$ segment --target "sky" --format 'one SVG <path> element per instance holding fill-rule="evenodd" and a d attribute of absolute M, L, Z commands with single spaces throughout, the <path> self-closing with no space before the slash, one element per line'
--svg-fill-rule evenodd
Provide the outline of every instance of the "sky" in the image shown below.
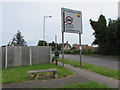
<path fill-rule="evenodd" d="M 89 21 L 91 19 L 97 21 L 101 13 L 102 14 L 106 17 L 107 21 L 109 18 L 114 19 L 116 20 L 118 16 L 118 2 L 115 0 L 115 2 L 110 2 L 106 1 L 102 2 L 96 2 L 99 1 L 99 0 L 91 2 L 73 2 L 75 1 L 70 2 L 66 1 L 67 2 L 47 2 L 49 1 L 43 2 L 38 2 L 35 0 L 33 3 L 33 0 L 29 0 L 32 2 L 17 2 L 14 0 L 10 2 L 8 2 L 8 0 L 5 1 L 1 3 L 0 4 L 0 16 L 1 14 L 0 18 L 2 18 L 2 21 L 0 21 L 0 29 L 1 29 L 0 33 L 1 43 L 0 45 L 6 45 L 13 37 L 17 32 L 19 30 L 22 34 L 27 42 L 27 44 L 30 46 L 36 46 L 39 40 L 43 40 L 43 17 L 51 15 L 53 17 L 51 18 L 46 18 L 45 21 L 45 39 L 48 43 L 49 42 L 55 41 L 55 35 L 57 35 L 57 42 L 60 43 L 62 42 L 61 20 L 61 9 L 62 7 L 80 11 L 82 12 L 82 23 L 83 27 L 82 40 L 82 44 L 86 44 L 91 45 L 94 40 L 94 36 L 92 35 L 94 31 L 91 27 Z M 67 40 L 70 44 L 79 43 L 79 38 L 78 34 L 70 33 L 65 33 L 64 42 L 67 42 Z"/>

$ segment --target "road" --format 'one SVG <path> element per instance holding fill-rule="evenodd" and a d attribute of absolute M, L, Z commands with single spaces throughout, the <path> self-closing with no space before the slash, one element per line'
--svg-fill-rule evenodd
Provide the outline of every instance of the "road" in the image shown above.
<path fill-rule="evenodd" d="M 93 56 L 94 55 L 89 56 L 91 55 L 82 55 L 82 61 L 87 63 L 99 66 L 106 67 L 116 70 L 118 70 L 118 58 L 117 57 L 107 56 L 101 56 L 97 55 Z M 65 57 L 64 55 L 65 59 L 75 60 L 76 61 L 80 61 L 80 56 L 78 55 L 65 55 Z M 62 58 L 62 55 L 60 55 L 60 58 Z"/>

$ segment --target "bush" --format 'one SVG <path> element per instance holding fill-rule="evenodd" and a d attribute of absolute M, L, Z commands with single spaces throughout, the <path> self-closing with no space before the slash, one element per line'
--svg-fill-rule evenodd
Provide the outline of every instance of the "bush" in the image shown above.
<path fill-rule="evenodd" d="M 96 50 L 88 49 L 82 49 L 82 54 L 96 54 L 98 52 Z M 70 50 L 68 51 L 64 51 L 65 54 L 80 54 L 80 50 Z"/>
<path fill-rule="evenodd" d="M 68 50 L 70 51 L 66 51 L 63 53 L 68 54 L 79 54 L 81 52 L 78 50 Z"/>

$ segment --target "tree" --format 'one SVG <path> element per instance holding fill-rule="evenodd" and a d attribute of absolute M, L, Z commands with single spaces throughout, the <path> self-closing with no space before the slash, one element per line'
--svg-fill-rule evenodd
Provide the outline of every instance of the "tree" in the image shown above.
<path fill-rule="evenodd" d="M 98 45 L 98 52 L 101 54 L 110 54 L 114 55 L 112 54 L 120 55 L 120 20 L 119 18 L 116 20 L 109 19 L 108 25 L 106 25 L 106 20 L 104 16 L 102 15 L 101 14 L 98 21 L 92 21 L 90 18 L 90 23 L 94 31 L 93 35 L 95 36 L 95 40 L 93 42 L 94 45 Z"/>
<path fill-rule="evenodd" d="M 47 47 L 47 42 L 42 40 L 39 40 L 38 42 L 38 46 L 43 46 L 43 42 L 45 47 L 46 45 Z"/>
<path fill-rule="evenodd" d="M 11 40 L 8 44 L 8 46 L 27 46 L 27 42 L 22 38 L 25 36 L 22 36 L 20 31 L 18 29 L 18 33 L 13 37 L 12 42 Z"/>
<path fill-rule="evenodd" d="M 120 56 L 120 18 L 117 19 L 117 25 L 116 23 L 117 28 L 116 33 L 116 41 L 115 48 L 116 46 L 116 51 L 115 51 L 118 56 Z"/>
<path fill-rule="evenodd" d="M 59 44 L 57 44 L 57 50 L 61 51 L 59 50 L 61 50 L 61 45 Z"/>
<path fill-rule="evenodd" d="M 120 44 L 120 26 L 119 28 L 120 23 L 120 19 L 114 20 L 109 19 L 109 21 L 107 29 L 107 35 L 106 33 L 107 39 L 107 45 L 109 52 L 109 54 L 114 54 L 118 55 L 120 52 L 120 46 L 119 48 Z"/>
<path fill-rule="evenodd" d="M 55 49 L 55 44 L 53 40 L 52 43 L 48 43 L 50 44 L 48 45 L 52 47 L 52 51 L 56 50 Z"/>
<path fill-rule="evenodd" d="M 93 41 L 93 45 L 98 45 L 98 51 L 103 54 L 106 54 L 105 50 L 106 52 L 105 48 L 106 50 L 106 26 L 107 28 L 105 16 L 101 15 L 100 16 L 98 20 L 99 21 L 92 21 L 90 18 L 90 23 L 94 31 L 93 35 L 95 36 L 95 40 Z"/>

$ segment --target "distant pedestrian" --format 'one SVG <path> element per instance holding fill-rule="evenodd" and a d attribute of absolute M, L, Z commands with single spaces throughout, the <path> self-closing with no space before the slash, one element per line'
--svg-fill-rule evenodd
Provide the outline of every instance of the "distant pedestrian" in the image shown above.
<path fill-rule="evenodd" d="M 56 66 L 58 64 L 58 60 L 57 60 L 59 57 L 59 53 L 56 49 L 55 54 L 54 58 L 55 56 Z"/>

